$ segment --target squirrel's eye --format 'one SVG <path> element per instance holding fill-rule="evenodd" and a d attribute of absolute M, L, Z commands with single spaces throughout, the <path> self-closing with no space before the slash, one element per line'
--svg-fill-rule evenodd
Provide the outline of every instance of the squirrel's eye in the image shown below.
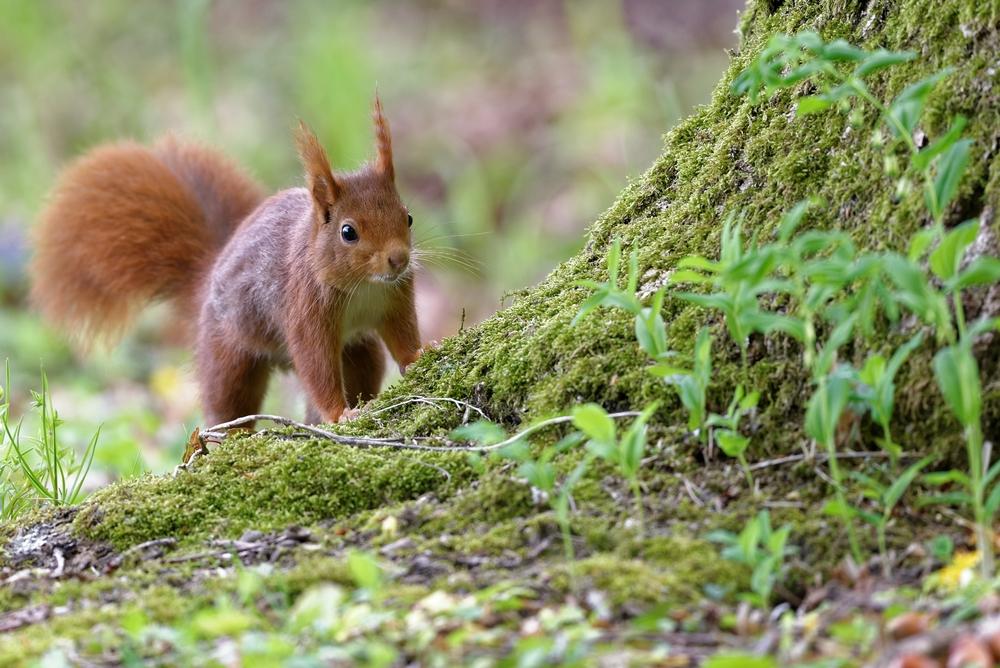
<path fill-rule="evenodd" d="M 413 222 L 413 218 L 411 214 L 408 214 L 407 219 L 408 217 L 408 226 L 411 227 L 412 227 Z"/>
<path fill-rule="evenodd" d="M 358 241 L 358 235 L 355 229 L 350 225 L 346 224 L 341 227 L 341 233 L 343 240 L 349 243 L 353 243 Z"/>

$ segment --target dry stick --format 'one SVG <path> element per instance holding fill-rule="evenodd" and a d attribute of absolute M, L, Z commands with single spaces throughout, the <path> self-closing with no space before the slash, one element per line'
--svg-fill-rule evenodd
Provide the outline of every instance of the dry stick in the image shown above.
<path fill-rule="evenodd" d="M 281 416 L 261 414 L 241 417 L 231 421 L 214 426 L 200 434 L 203 442 L 208 439 L 220 439 L 226 436 L 226 430 L 243 426 L 260 420 L 264 420 L 306 431 L 310 434 L 344 445 L 361 448 L 388 447 L 400 449 L 442 451 L 450 448 L 420 445 L 398 441 L 387 441 L 375 438 L 346 436 L 313 426 L 304 424 Z"/>
<path fill-rule="evenodd" d="M 559 416 L 535 424 L 507 439 L 496 444 L 474 448 L 465 447 L 459 449 L 474 449 L 480 451 L 489 451 L 499 449 L 510 445 L 530 434 L 543 428 L 554 425 L 569 422 L 573 420 L 573 416 Z M 625 412 L 611 413 L 607 416 L 614 419 L 626 417 L 638 417 L 642 413 L 634 411 L 626 411 Z"/>
<path fill-rule="evenodd" d="M 750 466 L 751 471 L 774 466 L 803 461 L 810 461 L 823 462 L 829 459 L 829 455 L 825 453 L 816 453 L 811 455 L 803 454 L 796 454 L 756 463 Z M 891 456 L 887 453 L 883 452 L 858 452 L 849 451 L 836 454 L 838 459 L 856 459 L 883 458 Z M 905 454 L 901 457 L 905 457 L 916 458 L 917 454 Z"/>
<path fill-rule="evenodd" d="M 425 397 L 418 395 L 408 395 L 405 400 L 390 405 L 376 410 L 365 413 L 365 416 L 372 416 L 396 408 L 413 403 L 420 403 L 433 406 L 437 402 L 446 402 L 451 403 L 460 408 L 465 408 L 467 413 L 469 409 L 476 412 L 485 420 L 489 420 L 489 417 L 478 407 L 470 403 L 449 397 Z"/>
<path fill-rule="evenodd" d="M 261 414 L 246 416 L 211 427 L 199 435 L 203 443 L 207 440 L 224 438 L 227 430 L 262 420 L 268 421 L 302 430 L 310 434 L 347 446 L 365 448 L 387 447 L 401 449 L 442 452 L 455 451 L 489 452 L 511 445 L 528 435 L 547 427 L 572 421 L 573 416 L 560 416 L 537 423 L 501 442 L 485 446 L 452 445 L 442 446 L 432 446 L 375 438 L 346 436 L 313 426 L 304 424 L 281 416 Z M 612 418 L 636 417 L 641 414 L 635 410 L 608 414 Z"/>

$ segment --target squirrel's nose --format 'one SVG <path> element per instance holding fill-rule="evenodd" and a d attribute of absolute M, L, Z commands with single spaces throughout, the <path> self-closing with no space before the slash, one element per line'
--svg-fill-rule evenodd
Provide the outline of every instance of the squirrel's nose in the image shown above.
<path fill-rule="evenodd" d="M 403 272 L 407 267 L 409 260 L 409 254 L 407 250 L 401 249 L 397 249 L 390 252 L 387 257 L 387 261 L 390 267 L 397 275 Z"/>

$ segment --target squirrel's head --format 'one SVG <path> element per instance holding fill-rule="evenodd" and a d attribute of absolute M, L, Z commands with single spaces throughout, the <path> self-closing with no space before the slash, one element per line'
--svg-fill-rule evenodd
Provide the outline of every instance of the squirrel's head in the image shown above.
<path fill-rule="evenodd" d="M 375 125 L 377 152 L 375 161 L 352 173 L 334 173 L 325 152 L 315 135 L 304 123 L 300 123 L 296 139 L 299 153 L 306 172 L 306 184 L 313 200 L 312 221 L 312 260 L 319 280 L 324 284 L 349 291 L 364 281 L 392 284 L 402 281 L 410 275 L 411 226 L 412 218 L 400 198 L 395 186 L 390 132 L 379 100 L 376 94 L 373 116 Z"/>

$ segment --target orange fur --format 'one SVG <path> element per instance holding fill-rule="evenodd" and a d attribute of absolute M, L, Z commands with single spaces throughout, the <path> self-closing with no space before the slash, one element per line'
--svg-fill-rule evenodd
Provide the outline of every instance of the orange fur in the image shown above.
<path fill-rule="evenodd" d="M 375 127 L 377 151 L 376 168 L 382 175 L 390 181 L 394 181 L 394 172 L 391 139 L 388 123 L 384 116 L 382 106 L 379 98 L 376 93 L 374 105 L 373 118 Z"/>
<path fill-rule="evenodd" d="M 150 150 L 130 142 L 96 149 L 65 171 L 39 224 L 33 268 L 35 303 L 53 323 L 86 336 L 120 333 L 140 306 L 157 297 L 175 302 L 185 322 L 196 324 L 193 342 L 204 417 L 212 425 L 258 411 L 273 367 L 292 366 L 306 388 L 312 417 L 336 421 L 349 409 L 377 394 L 385 368 L 380 337 L 402 370 L 420 355 L 410 259 L 411 242 L 407 211 L 396 192 L 388 125 L 376 98 L 375 115 L 377 159 L 355 173 L 335 174 L 319 141 L 303 123 L 295 136 L 308 187 L 282 191 L 262 202 L 259 188 L 217 153 L 168 138 Z M 357 237 L 349 240 L 342 231 L 349 224 Z"/>
<path fill-rule="evenodd" d="M 142 305 L 157 298 L 173 299 L 186 322 L 194 322 L 198 308 L 196 293 L 202 276 L 211 267 L 211 261 L 239 223 L 262 199 L 261 189 L 223 156 L 209 149 L 168 138 L 151 149 L 128 141 L 96 148 L 63 171 L 35 230 L 35 254 L 31 266 L 33 302 L 50 322 L 71 333 L 81 344 L 95 338 L 113 339 L 122 333 Z"/>

